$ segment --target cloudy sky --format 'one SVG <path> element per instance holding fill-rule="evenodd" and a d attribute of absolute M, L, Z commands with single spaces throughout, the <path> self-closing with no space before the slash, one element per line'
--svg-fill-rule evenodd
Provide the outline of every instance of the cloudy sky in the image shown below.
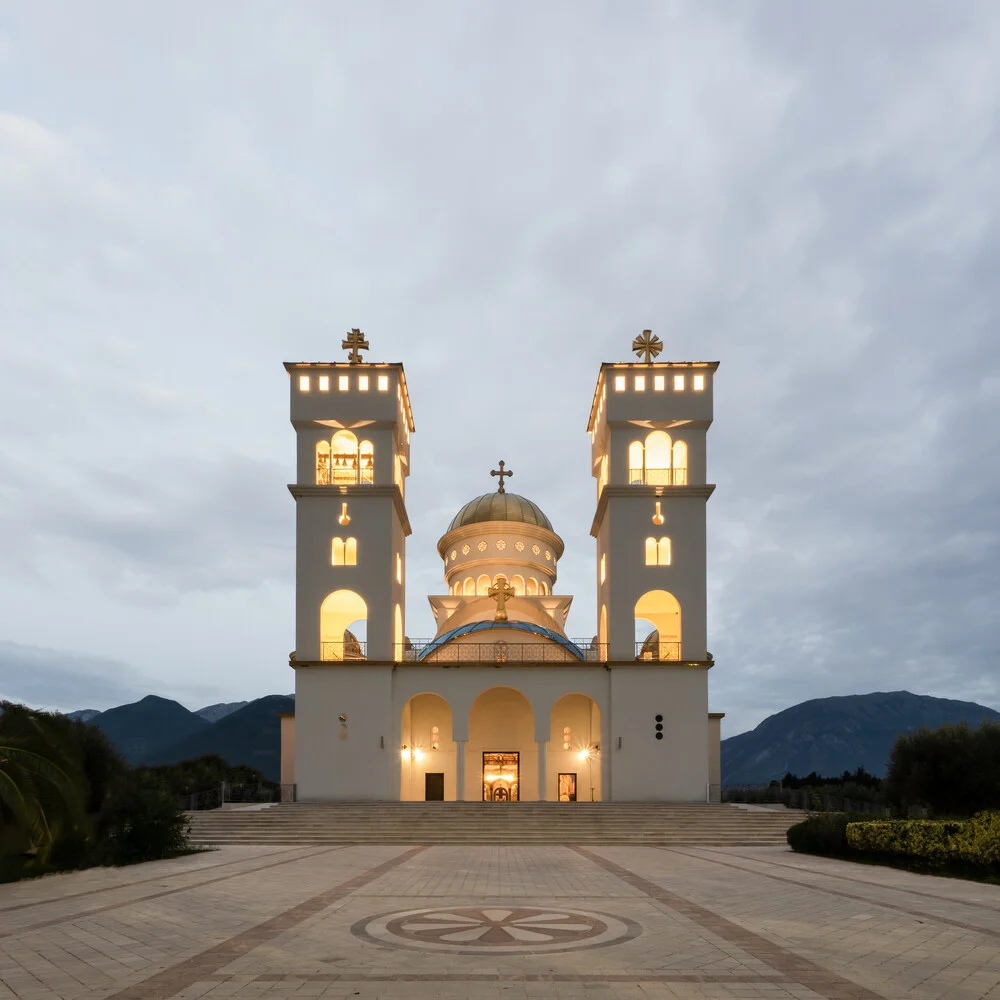
<path fill-rule="evenodd" d="M 596 631 L 588 411 L 600 362 L 628 359 L 632 337 L 651 326 L 671 360 L 721 360 L 710 443 L 709 563 L 712 708 L 725 711 L 728 736 L 805 697 L 901 689 L 1000 704 L 1000 470 L 1000 5 L 990 2 L 584 3 L 96 2 L 25 0 L 0 7 L 0 695 L 60 709 L 105 708 L 153 692 L 197 706 L 292 690 L 293 451 L 284 360 L 340 359 L 343 331 L 360 325 L 372 344 L 371 359 L 405 363 L 416 421 L 409 488 L 408 634 L 433 634 L 426 594 L 443 591 L 435 543 L 459 505 L 496 485 L 487 474 L 501 456 L 567 542 L 557 591 L 576 595 L 567 631 L 587 637 Z"/>

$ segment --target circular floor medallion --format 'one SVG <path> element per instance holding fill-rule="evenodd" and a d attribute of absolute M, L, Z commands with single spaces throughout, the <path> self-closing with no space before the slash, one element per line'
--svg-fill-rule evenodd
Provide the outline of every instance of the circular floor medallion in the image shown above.
<path fill-rule="evenodd" d="M 605 946 L 634 938 L 641 932 L 639 926 L 630 920 L 590 911 L 553 907 L 488 905 L 472 907 L 451 907 L 400 911 L 367 918 L 353 924 L 352 931 L 356 936 L 385 945 L 436 952 L 498 954 L 552 952 Z"/>

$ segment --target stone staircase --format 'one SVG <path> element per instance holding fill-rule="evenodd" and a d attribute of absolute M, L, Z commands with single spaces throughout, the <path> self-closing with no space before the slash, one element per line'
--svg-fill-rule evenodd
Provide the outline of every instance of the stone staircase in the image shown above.
<path fill-rule="evenodd" d="M 298 803 L 259 808 L 191 812 L 191 843 L 204 846 L 235 844 L 259 845 L 390 844 L 446 845 L 581 844 L 680 846 L 784 846 L 787 828 L 805 818 L 805 813 L 794 810 L 749 810 L 730 805 L 654 803 L 551 803 L 390 802 L 384 803 Z"/>

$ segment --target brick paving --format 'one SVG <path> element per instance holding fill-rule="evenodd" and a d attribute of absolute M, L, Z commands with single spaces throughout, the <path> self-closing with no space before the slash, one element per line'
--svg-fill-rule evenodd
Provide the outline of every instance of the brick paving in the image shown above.
<path fill-rule="evenodd" d="M 668 998 L 767 998 L 1000 1000 L 1000 887 L 801 856 L 780 848 L 516 847 L 361 845 L 334 847 L 237 847 L 124 869 L 92 870 L 0 887 L 0 1000 L 227 998 L 288 996 L 402 1000 L 482 1000 L 586 997 L 590 1000 L 664 1000 Z"/>

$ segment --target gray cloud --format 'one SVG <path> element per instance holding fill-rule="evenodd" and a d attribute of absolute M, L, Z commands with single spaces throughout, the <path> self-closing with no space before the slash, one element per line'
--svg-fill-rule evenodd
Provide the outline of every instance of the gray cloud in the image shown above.
<path fill-rule="evenodd" d="M 653 325 L 671 358 L 721 359 L 708 462 L 718 489 L 709 506 L 712 699 L 734 733 L 802 697 L 901 687 L 998 704 L 996 598 L 1000 353 L 998 326 L 1000 15 L 990 3 L 817 4 L 777 3 L 714 9 L 697 4 L 547 5 L 513 15 L 500 5 L 255 8 L 182 4 L 158 12 L 110 3 L 96 14 L 64 3 L 24 6 L 0 33 L 0 389 L 0 637 L 122 659 L 137 673 L 201 693 L 183 701 L 231 700 L 289 688 L 283 658 L 290 648 L 293 505 L 285 490 L 294 459 L 282 360 L 338 357 L 341 330 L 361 324 L 377 358 L 405 362 L 415 410 L 407 616 L 411 636 L 433 631 L 423 594 L 442 589 L 434 543 L 459 505 L 491 486 L 487 472 L 501 456 L 516 470 L 512 487 L 541 503 L 567 542 L 558 589 L 576 594 L 569 631 L 594 634 L 593 506 L 585 422 L 600 361 L 625 359 L 632 336 Z"/>

